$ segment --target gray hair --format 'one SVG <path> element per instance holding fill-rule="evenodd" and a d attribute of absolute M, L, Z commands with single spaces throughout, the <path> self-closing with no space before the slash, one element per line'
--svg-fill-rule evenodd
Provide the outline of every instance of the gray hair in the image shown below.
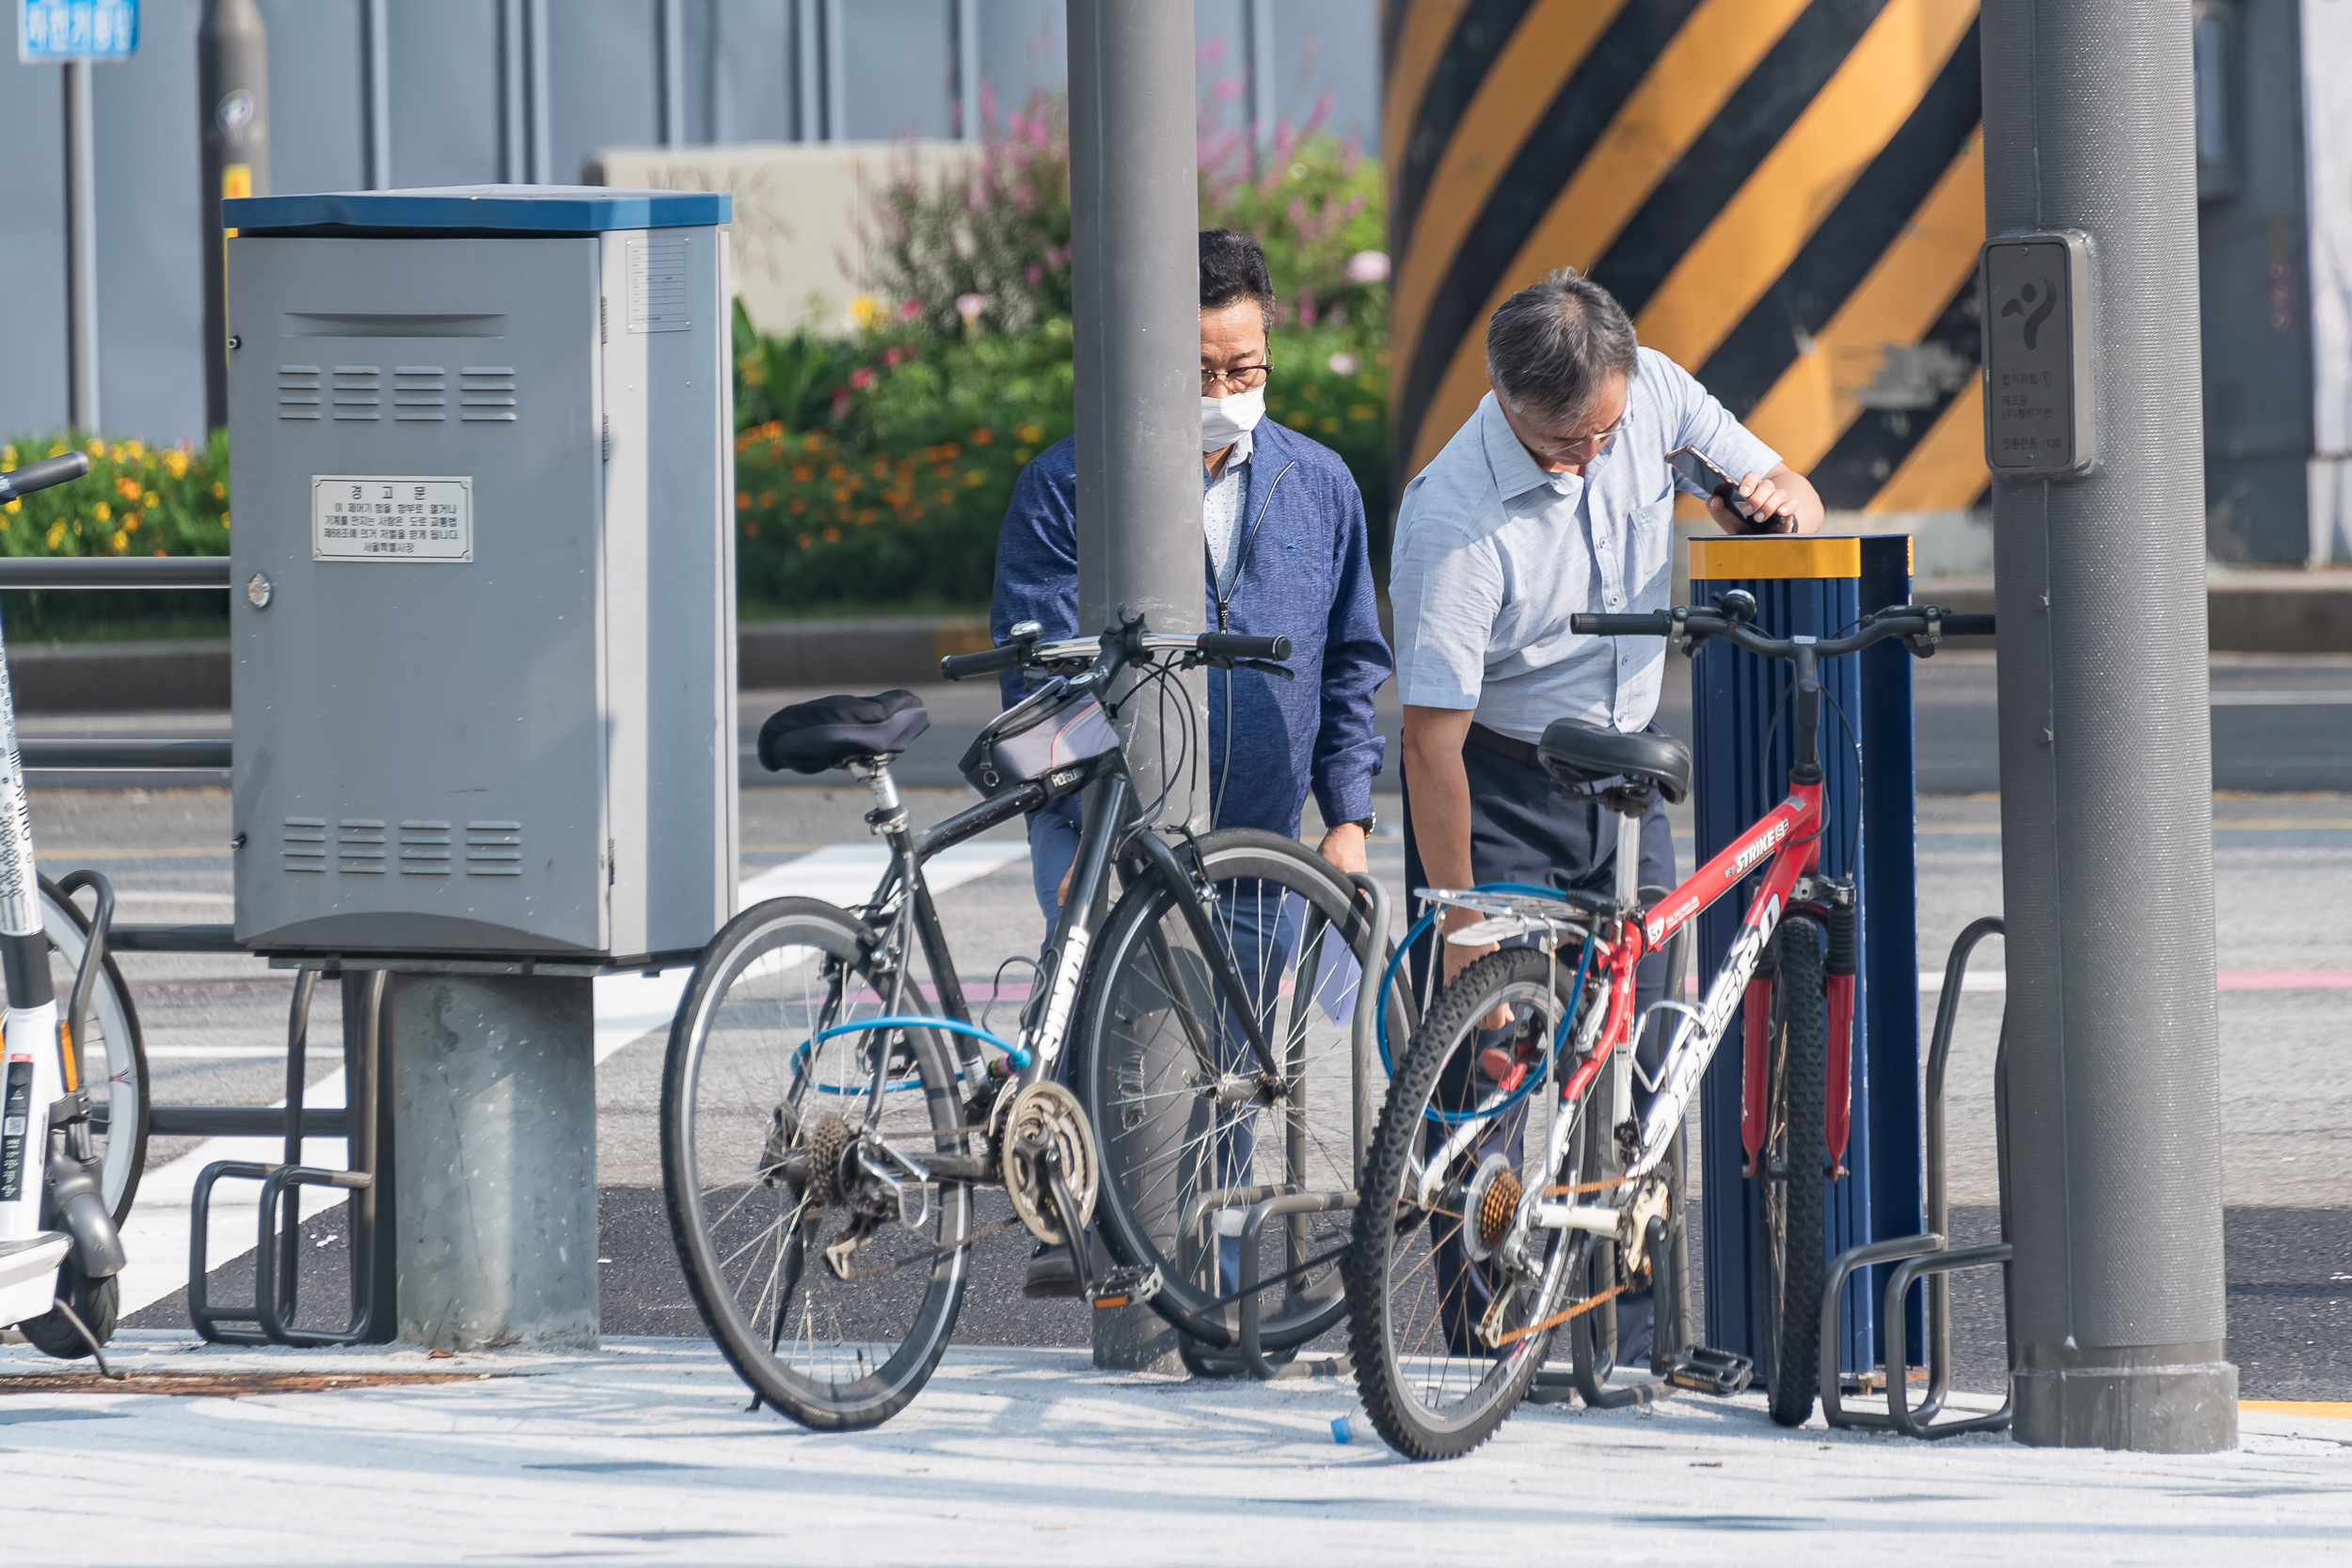
<path fill-rule="evenodd" d="M 1610 292 L 1572 268 L 1563 268 L 1512 295 L 1493 315 L 1486 332 L 1486 366 L 1499 397 L 1513 412 L 1562 424 L 1580 417 L 1612 375 L 1631 375 L 1637 366 L 1635 327 Z"/>

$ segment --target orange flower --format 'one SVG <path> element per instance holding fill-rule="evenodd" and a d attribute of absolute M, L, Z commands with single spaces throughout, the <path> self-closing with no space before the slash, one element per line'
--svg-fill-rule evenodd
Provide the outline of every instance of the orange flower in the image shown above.
<path fill-rule="evenodd" d="M 982 427 L 972 432 L 971 440 L 977 445 L 985 446 L 993 444 L 994 437 L 993 430 L 987 427 Z"/>
<path fill-rule="evenodd" d="M 736 503 L 739 511 L 749 509 L 752 504 L 751 495 L 747 492 L 739 492 L 736 498 Z"/>
<path fill-rule="evenodd" d="M 823 531 L 822 537 L 825 543 L 830 544 L 838 543 L 842 537 L 840 529 L 836 527 L 828 527 Z"/>
<path fill-rule="evenodd" d="M 815 475 L 815 468 L 811 465 L 803 464 L 794 466 L 791 470 L 791 477 L 796 482 L 804 483 L 812 481 Z"/>

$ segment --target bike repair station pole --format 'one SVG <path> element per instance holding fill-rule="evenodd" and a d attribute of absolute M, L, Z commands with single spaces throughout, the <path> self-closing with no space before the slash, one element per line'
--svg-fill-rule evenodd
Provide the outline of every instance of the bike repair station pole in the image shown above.
<path fill-rule="evenodd" d="M 1820 858 L 1823 875 L 1854 878 L 1862 911 L 1855 1007 L 1851 1032 L 1848 1136 L 1833 1152 L 1841 1170 L 1825 1185 L 1825 1253 L 1919 1230 L 1923 1217 L 1915 898 L 1913 655 L 1898 641 L 1821 667 L 1826 704 L 1819 743 L 1831 823 Z M 1788 700 L 1793 668 L 1716 641 L 1700 651 L 1692 672 L 1694 862 L 1704 863 L 1786 799 L 1795 740 Z M 1690 546 L 1691 604 L 1702 606 L 1737 588 L 1756 597 L 1759 624 L 1774 636 L 1836 637 L 1865 612 L 1911 599 L 1911 540 L 1902 534 L 1856 537 L 1695 539 Z M 1763 1341 L 1760 1184 L 1746 1175 L 1740 1120 L 1742 1038 L 1736 1023 L 1704 1078 L 1699 1105 L 1705 1211 L 1703 1328 L 1706 1344 L 1757 1358 Z M 1850 1290 L 1842 1303 L 1843 1344 L 1821 1347 L 1850 1372 L 1869 1374 L 1884 1360 L 1879 1289 Z M 1700 916 L 1696 971 L 1702 994 L 1719 972 L 1747 909 L 1745 890 Z M 1907 1345 L 1924 1345 L 1920 1298 L 1914 1298 Z"/>
<path fill-rule="evenodd" d="M 2198 279 L 2190 10 L 2169 0 L 1986 0 L 1982 11 L 1986 247 L 1981 274 L 1999 637 L 1998 692 L 2008 1011 L 2005 1145 L 2013 1261 L 2009 1304 L 2018 1442 L 2195 1453 L 2235 1445 L 2237 1373 L 2226 1356 Z"/>
<path fill-rule="evenodd" d="M 1191 0 L 1069 0 L 1067 21 L 1070 87 L 1078 577 L 1082 632 L 1101 628 L 1117 613 L 1146 615 L 1154 632 L 1196 632 L 1204 628 L 1199 397 L 1198 223 L 1194 7 Z M 1174 756 L 1161 748 L 1157 702 L 1123 721 L 1137 800 L 1148 808 L 1172 782 L 1158 820 L 1190 817 L 1205 831 L 1207 802 L 1196 785 L 1206 771 L 1198 745 Z M 1092 1312 L 1095 1364 L 1106 1368 L 1178 1367 L 1176 1334 L 1148 1306 Z M 1185 683 L 1198 735 L 1205 735 L 1204 686 L 1197 675 Z M 1190 777 L 1170 780 L 1168 769 L 1180 762 Z"/>

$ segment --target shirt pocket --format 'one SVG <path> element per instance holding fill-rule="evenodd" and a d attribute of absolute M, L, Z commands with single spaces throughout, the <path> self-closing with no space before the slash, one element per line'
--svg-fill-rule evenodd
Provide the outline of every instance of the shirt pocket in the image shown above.
<path fill-rule="evenodd" d="M 1671 591 L 1672 553 L 1675 545 L 1674 493 L 1670 488 L 1667 496 L 1636 511 L 1629 534 L 1629 584 L 1632 605 L 1644 609 L 1664 608 Z"/>

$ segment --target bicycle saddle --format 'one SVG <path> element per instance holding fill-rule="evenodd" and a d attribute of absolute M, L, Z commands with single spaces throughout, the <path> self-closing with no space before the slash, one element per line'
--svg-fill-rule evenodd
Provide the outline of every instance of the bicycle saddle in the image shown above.
<path fill-rule="evenodd" d="M 832 695 L 786 706 L 770 717 L 762 726 L 756 752 L 766 768 L 814 775 L 864 758 L 897 755 L 930 727 L 930 717 L 919 697 L 900 688 L 871 696 Z"/>
<path fill-rule="evenodd" d="M 1549 724 L 1535 751 L 1546 771 L 1563 785 L 1587 787 L 1613 777 L 1631 777 L 1654 783 L 1669 803 L 1680 803 L 1688 794 L 1692 757 L 1687 745 L 1676 737 L 1652 732 L 1626 733 L 1563 718 Z"/>

